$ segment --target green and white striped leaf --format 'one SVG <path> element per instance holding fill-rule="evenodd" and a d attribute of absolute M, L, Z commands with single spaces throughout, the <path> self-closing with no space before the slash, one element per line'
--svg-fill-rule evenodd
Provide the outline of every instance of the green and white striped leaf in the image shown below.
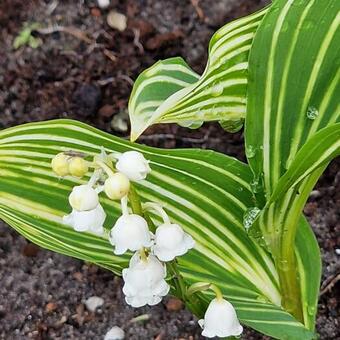
<path fill-rule="evenodd" d="M 272 6 L 263 21 L 254 41 L 250 57 L 247 117 L 246 122 L 246 144 L 248 159 L 257 179 L 262 179 L 268 200 L 281 176 L 285 173 L 293 161 L 298 150 L 319 130 L 340 120 L 339 94 L 340 90 L 340 32 L 339 28 L 340 20 L 340 2 L 336 0 L 277 0 Z"/>
<path fill-rule="evenodd" d="M 340 3 L 335 0 L 276 0 L 261 23 L 253 43 L 249 64 L 248 104 L 246 122 L 246 153 L 254 175 L 253 183 L 257 183 L 263 188 L 265 200 L 260 201 L 265 207 L 253 225 L 255 232 L 260 229 L 275 260 L 277 269 L 284 260 L 287 267 L 279 272 L 282 295 L 293 290 L 285 285 L 285 274 L 294 277 L 294 265 L 299 267 L 299 257 L 294 258 L 294 250 L 290 247 L 301 224 L 301 213 L 309 194 L 331 158 L 337 154 L 340 140 L 339 129 L 334 124 L 340 120 L 340 109 L 338 95 L 340 88 L 340 51 L 338 42 L 340 38 Z M 313 329 L 316 310 L 316 300 L 315 293 L 319 288 L 319 278 L 307 273 L 308 276 L 300 290 L 303 319 L 308 328 Z M 318 253 L 315 247 L 313 257 L 317 259 Z M 297 302 L 289 304 L 298 310 Z"/>
<path fill-rule="evenodd" d="M 314 330 L 315 326 L 315 321 L 319 297 L 319 291 L 322 269 L 321 256 L 319 246 L 313 231 L 306 219 L 303 217 L 300 219 L 296 237 L 296 248 L 295 253 L 296 255 L 299 273 L 302 306 L 304 319 L 304 324 L 309 330 Z"/>
<path fill-rule="evenodd" d="M 312 339 L 313 334 L 279 306 L 281 297 L 278 288 L 277 274 L 270 256 L 247 236 L 242 223 L 244 211 L 254 204 L 249 184 L 252 174 L 248 167 L 235 159 L 211 151 L 195 150 L 161 150 L 132 144 L 75 121 L 58 120 L 48 122 L 28 124 L 0 131 L 0 217 L 24 236 L 43 247 L 68 255 L 96 263 L 118 274 L 127 263 L 128 256 L 117 257 L 113 254 L 111 246 L 105 237 L 100 237 L 87 233 L 77 233 L 71 228 L 61 223 L 61 217 L 70 211 L 67 200 L 72 186 L 86 181 L 72 178 L 58 179 L 50 169 L 50 160 L 57 152 L 72 150 L 82 152 L 92 156 L 104 147 L 106 151 L 118 153 L 133 149 L 141 151 L 151 162 L 152 171 L 147 180 L 140 183 L 137 188 L 143 200 L 160 202 L 164 204 L 172 220 L 178 223 L 196 239 L 197 247 L 179 259 L 180 270 L 188 282 L 206 281 L 215 282 L 221 287 L 225 296 L 233 302 L 243 323 L 275 338 L 302 339 Z M 108 215 L 104 228 L 108 231 L 120 213 L 118 204 L 103 197 L 101 201 Z M 203 299 L 207 299 L 209 295 L 203 295 Z"/>
<path fill-rule="evenodd" d="M 300 243 L 299 250 L 305 248 L 305 252 L 309 251 L 309 255 L 304 257 L 306 261 L 306 266 L 301 265 L 304 262 L 300 253 L 296 252 L 299 267 L 301 290 L 301 300 L 304 311 L 304 320 L 307 327 L 313 330 L 317 307 L 318 295 L 321 272 L 318 268 L 317 263 L 320 256 L 317 244 L 314 236 L 306 237 L 299 237 L 302 228 L 307 228 L 308 224 L 305 220 L 301 221 L 300 214 L 309 196 L 311 190 L 329 162 L 332 159 L 340 154 L 340 122 L 320 130 L 307 141 L 298 152 L 288 171 L 280 178 L 270 199 L 251 228 L 250 232 L 264 237 L 270 246 L 272 239 L 273 232 L 271 228 L 272 225 L 283 230 L 289 226 L 297 224 L 297 242 Z M 278 249 L 281 244 L 275 244 Z M 275 242 L 281 242 L 278 238 Z M 263 233 L 258 233 L 259 229 Z"/>
<path fill-rule="evenodd" d="M 267 8 L 259 12 L 232 22 L 224 26 L 213 35 L 209 47 L 209 58 L 205 71 L 201 77 L 191 70 L 181 58 L 171 58 L 157 63 L 139 75 L 135 84 L 129 102 L 129 112 L 131 124 L 131 139 L 136 140 L 141 133 L 149 126 L 156 123 L 176 123 L 193 128 L 198 127 L 205 121 L 238 121 L 245 117 L 248 58 L 250 48 L 257 28 L 267 10 Z"/>
<path fill-rule="evenodd" d="M 193 71 L 181 57 L 175 57 L 159 61 L 141 73 L 135 81 L 129 100 L 129 113 L 131 125 L 131 139 L 135 140 L 150 124 L 152 117 L 160 105 L 168 98 L 175 93 L 177 93 L 195 83 L 199 80 L 200 76 Z"/>
<path fill-rule="evenodd" d="M 302 147 L 297 154 L 286 173 L 282 176 L 277 184 L 268 204 L 275 202 L 280 196 L 284 196 L 289 189 L 294 186 L 297 185 L 316 170 L 321 167 L 326 165 L 333 159 L 340 155 L 340 123 L 336 123 L 320 130 L 313 135 Z"/>

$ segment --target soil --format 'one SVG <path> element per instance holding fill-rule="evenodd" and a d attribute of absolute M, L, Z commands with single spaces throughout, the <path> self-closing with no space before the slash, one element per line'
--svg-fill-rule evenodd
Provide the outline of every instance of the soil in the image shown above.
<path fill-rule="evenodd" d="M 253 0 L 167 0 L 111 1 L 110 8 L 127 15 L 127 29 L 121 32 L 109 27 L 106 21 L 108 10 L 100 10 L 94 1 L 0 0 L 0 113 L 0 129 L 26 122 L 65 117 L 80 120 L 117 135 L 127 136 L 127 103 L 133 81 L 141 71 L 160 59 L 180 55 L 198 72 L 202 72 L 206 62 L 208 41 L 215 30 L 227 22 L 264 6 L 267 1 Z M 127 339 L 201 339 L 200 330 L 194 317 L 174 301 L 169 299 L 155 307 L 135 309 L 128 307 L 124 302 L 121 290 L 121 279 L 95 266 L 41 249 L 28 242 L 2 222 L 0 228 L 0 339 L 102 339 L 107 331 L 116 325 L 125 329 Z M 305 212 L 316 233 L 321 249 L 323 261 L 323 274 L 317 328 L 321 339 L 340 339 L 339 309 L 340 188 L 339 159 L 331 164 L 319 182 L 306 207 Z M 142 143 L 169 148 L 180 147 L 197 147 L 213 149 L 244 160 L 242 134 L 225 134 L 217 124 L 205 124 L 201 129 L 192 131 L 173 125 L 151 127 L 141 139 Z M 38 49 L 25 46 L 15 50 L 12 43 L 26 23 L 39 23 L 41 30 L 33 33 L 40 43 Z M 104 299 L 104 305 L 94 313 L 87 311 L 84 305 L 85 300 L 93 295 Z M 247 339 L 267 339 L 247 329 L 243 337 Z M 143 321 L 134 318 L 142 315 Z"/>

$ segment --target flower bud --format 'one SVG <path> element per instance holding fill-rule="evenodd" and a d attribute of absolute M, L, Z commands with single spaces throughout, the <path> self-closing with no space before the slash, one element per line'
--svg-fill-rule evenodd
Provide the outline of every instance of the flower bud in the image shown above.
<path fill-rule="evenodd" d="M 150 254 L 146 260 L 141 259 L 137 252 L 130 260 L 129 268 L 123 269 L 122 274 L 124 281 L 123 292 L 125 295 L 126 302 L 133 307 L 140 307 L 146 305 L 154 305 L 160 302 L 163 296 L 168 294 L 170 287 L 165 281 L 166 275 L 166 267 L 154 256 Z"/>
<path fill-rule="evenodd" d="M 130 186 L 130 182 L 128 178 L 123 174 L 118 172 L 107 178 L 104 185 L 104 189 L 106 194 L 110 199 L 115 200 L 120 199 L 127 195 L 129 191 Z"/>
<path fill-rule="evenodd" d="M 155 244 L 153 248 L 154 254 L 162 261 L 169 261 L 173 260 L 177 256 L 181 256 L 185 254 L 188 250 L 194 247 L 195 242 L 191 236 L 183 231 L 183 230 L 180 226 L 176 224 L 164 223 L 157 228 L 155 235 Z"/>
<path fill-rule="evenodd" d="M 98 204 L 94 209 L 86 211 L 79 211 L 74 209 L 70 214 L 63 217 L 63 222 L 68 225 L 72 226 L 76 231 L 82 232 L 89 231 L 100 235 L 103 234 L 104 228 L 103 230 L 103 225 L 106 218 L 106 214 L 104 210 L 100 204 Z"/>
<path fill-rule="evenodd" d="M 110 243 L 116 247 L 114 252 L 116 255 L 120 255 L 124 253 L 128 250 L 135 251 L 140 249 L 143 247 L 150 247 L 152 244 L 151 237 L 146 220 L 142 217 L 138 215 L 134 214 L 129 214 L 120 216 L 115 224 L 110 233 Z"/>
<path fill-rule="evenodd" d="M 69 163 L 69 171 L 71 175 L 76 177 L 80 177 L 84 176 L 87 172 L 88 170 L 88 166 L 87 161 L 80 157 L 72 157 Z"/>
<path fill-rule="evenodd" d="M 59 153 L 52 159 L 51 163 L 52 169 L 58 176 L 65 176 L 69 174 L 69 157 L 63 153 Z"/>
<path fill-rule="evenodd" d="M 132 181 L 139 181 L 145 179 L 147 175 L 151 170 L 148 161 L 144 157 L 142 153 L 135 151 L 128 151 L 119 156 L 118 161 L 116 165 L 117 170 L 124 174 Z"/>
<path fill-rule="evenodd" d="M 72 208 L 77 210 L 80 211 L 85 211 L 95 209 L 99 202 L 98 194 L 90 185 L 86 184 L 83 184 L 85 185 L 75 186 L 69 196 L 69 202 Z"/>
<path fill-rule="evenodd" d="M 220 299 L 214 298 L 210 303 L 206 311 L 204 318 L 198 321 L 199 324 L 203 329 L 202 335 L 209 338 L 216 337 L 221 337 L 238 336 L 243 332 L 243 328 L 240 324 L 235 310 L 233 306 L 229 302 L 224 299 Z"/>

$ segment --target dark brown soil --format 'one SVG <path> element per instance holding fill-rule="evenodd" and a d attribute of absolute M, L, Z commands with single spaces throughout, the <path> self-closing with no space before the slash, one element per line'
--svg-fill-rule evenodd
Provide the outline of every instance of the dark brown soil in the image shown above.
<path fill-rule="evenodd" d="M 112 29 L 106 23 L 107 11 L 99 10 L 94 1 L 0 0 L 0 127 L 4 128 L 26 122 L 65 117 L 77 119 L 118 135 L 127 136 L 126 128 L 117 126 L 115 117 L 126 119 L 126 109 L 132 81 L 145 68 L 158 60 L 177 55 L 183 56 L 196 71 L 202 72 L 206 62 L 206 52 L 209 39 L 216 29 L 232 19 L 246 14 L 264 5 L 267 1 L 253 0 L 166 0 L 111 0 L 111 8 L 128 16 L 128 27 L 123 33 Z M 153 308 L 132 309 L 123 302 L 120 279 L 108 272 L 88 264 L 40 249 L 29 243 L 2 222 L 0 228 L 0 339 L 101 339 L 112 326 L 117 325 L 125 329 L 127 339 L 200 339 L 200 331 L 195 319 L 185 310 L 169 311 L 165 302 Z M 339 339 L 339 257 L 340 239 L 339 234 L 340 180 L 338 159 L 330 165 L 307 204 L 305 211 L 316 233 L 322 251 L 323 263 L 322 291 L 317 326 L 321 339 Z M 242 133 L 226 134 L 215 124 L 208 124 L 195 132 L 172 125 L 151 128 L 139 141 L 147 144 L 165 147 L 197 147 L 214 149 L 244 159 Z M 37 48 L 23 47 L 17 50 L 12 49 L 13 41 L 26 22 L 38 22 L 42 28 L 60 26 L 72 28 L 71 32 L 33 33 L 43 43 Z M 90 296 L 101 296 L 105 304 L 95 313 L 88 313 L 83 302 Z M 244 339 L 265 339 L 262 336 L 247 330 Z M 147 321 L 132 321 L 135 316 L 147 314 Z"/>

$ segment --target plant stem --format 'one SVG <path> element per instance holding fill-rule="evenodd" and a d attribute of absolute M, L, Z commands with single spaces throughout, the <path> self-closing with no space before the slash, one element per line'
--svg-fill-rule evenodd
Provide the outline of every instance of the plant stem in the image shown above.
<path fill-rule="evenodd" d="M 279 275 L 279 279 L 281 288 L 282 300 L 282 307 L 286 310 L 291 314 L 298 320 L 303 323 L 303 315 L 301 301 L 301 295 L 300 288 L 298 282 L 298 273 L 296 263 L 295 255 L 294 250 L 284 253 L 277 258 L 276 263 L 276 267 Z"/>
<path fill-rule="evenodd" d="M 186 305 L 197 317 L 201 317 L 203 315 L 202 310 L 199 299 L 193 295 L 188 295 L 187 292 L 187 287 L 183 278 L 179 271 L 178 266 L 176 260 L 172 260 L 174 261 L 168 262 L 167 263 L 170 272 L 174 275 L 174 279 L 173 279 L 178 296 Z"/>
<path fill-rule="evenodd" d="M 299 275 L 295 253 L 295 239 L 301 213 L 310 193 L 320 175 L 323 171 L 325 167 L 322 167 L 310 176 L 306 178 L 303 182 L 299 184 L 296 192 L 292 200 L 288 202 L 288 206 L 293 208 L 287 209 L 283 209 L 285 213 L 281 220 L 282 228 L 280 240 L 276 250 L 272 249 L 279 277 L 282 296 L 282 304 L 285 309 L 301 322 L 304 323 L 301 294 L 299 280 Z M 287 202 L 283 202 L 283 204 L 287 204 Z"/>
<path fill-rule="evenodd" d="M 109 177 L 114 175 L 114 173 L 113 169 L 111 169 L 108 165 L 101 161 L 96 161 L 96 164 L 100 166 L 105 172 Z"/>
<path fill-rule="evenodd" d="M 132 208 L 133 213 L 138 215 L 143 216 L 143 211 L 140 198 L 134 186 L 130 182 L 130 189 L 128 194 L 128 198 L 131 205 L 131 210 Z"/>
<path fill-rule="evenodd" d="M 221 291 L 215 284 L 211 284 L 210 287 L 211 290 L 213 290 L 216 296 L 216 299 L 220 301 L 223 300 L 223 295 Z"/>
<path fill-rule="evenodd" d="M 177 280 L 179 290 L 179 294 L 184 302 L 186 298 L 186 291 L 187 289 L 182 277 L 178 269 L 177 264 L 175 260 L 172 261 L 167 263 L 169 269 L 172 273 L 174 275 L 176 282 Z"/>

